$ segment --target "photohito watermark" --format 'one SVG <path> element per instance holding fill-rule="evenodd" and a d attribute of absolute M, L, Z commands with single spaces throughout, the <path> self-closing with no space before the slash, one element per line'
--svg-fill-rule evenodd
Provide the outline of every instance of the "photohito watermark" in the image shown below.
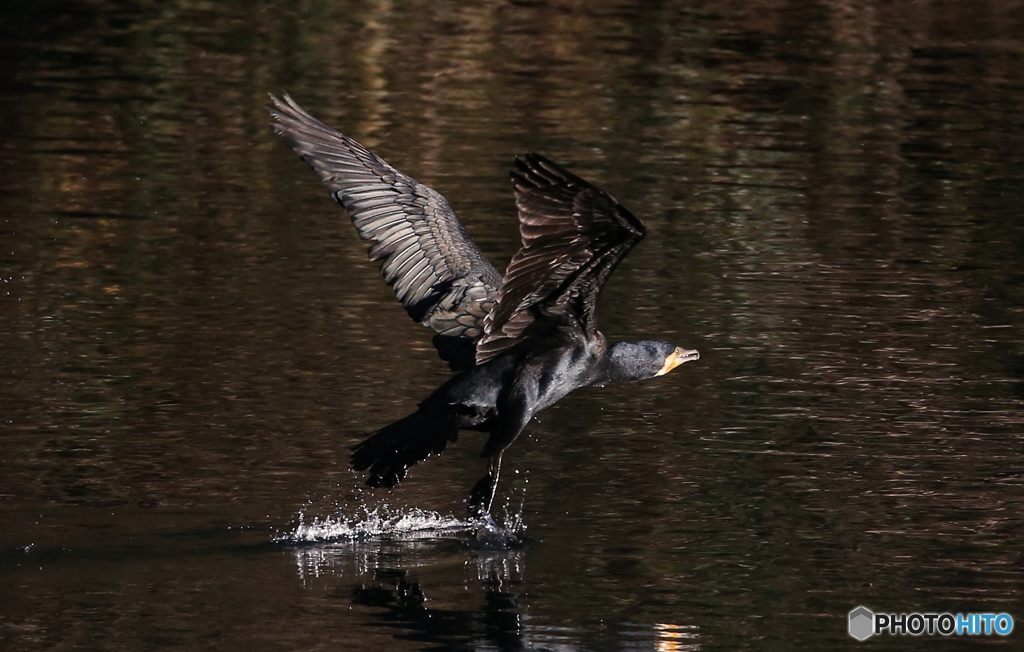
<path fill-rule="evenodd" d="M 992 635 L 1007 636 L 1013 631 L 1014 621 L 1010 614 L 975 613 L 959 614 L 941 613 L 926 613 L 876 614 L 862 605 L 848 612 L 848 631 L 851 636 L 860 641 L 879 634 L 922 635 L 939 635 L 943 636 L 962 635 Z"/>

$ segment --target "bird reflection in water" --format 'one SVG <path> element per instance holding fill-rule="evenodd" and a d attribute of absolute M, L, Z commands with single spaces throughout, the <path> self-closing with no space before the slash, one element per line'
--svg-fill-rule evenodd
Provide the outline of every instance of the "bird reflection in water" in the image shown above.
<path fill-rule="evenodd" d="M 478 539 L 458 535 L 446 530 L 419 530 L 407 528 L 384 535 L 352 536 L 303 544 L 292 538 L 299 574 L 306 588 L 328 589 L 330 595 L 350 599 L 354 605 L 370 608 L 367 612 L 401 639 L 421 641 L 439 649 L 492 650 L 557 649 L 619 649 L 617 642 L 628 641 L 630 649 L 658 652 L 693 652 L 701 648 L 698 627 L 665 623 L 603 622 L 599 628 L 547 624 L 530 613 L 527 596 L 526 559 L 528 548 L 521 545 L 500 549 L 483 546 Z"/>
<path fill-rule="evenodd" d="M 286 95 L 272 98 L 273 130 L 314 169 L 337 202 L 347 210 L 360 237 L 375 243 L 368 251 L 412 319 L 435 330 L 434 345 L 456 374 L 420 403 L 416 412 L 385 427 L 354 447 L 351 463 L 356 470 L 369 470 L 369 486 L 391 488 L 404 479 L 409 468 L 456 441 L 460 428 L 490 433 L 482 453 L 488 460 L 486 475 L 472 488 L 467 508 L 473 516 L 489 516 L 497 484 L 503 451 L 513 443 L 534 415 L 578 388 L 654 378 L 700 355 L 665 341 L 621 342 L 610 346 L 596 324 L 596 307 L 601 290 L 618 264 L 645 235 L 645 225 L 611 196 L 537 153 L 518 158 L 511 176 L 523 244 L 502 277 L 487 260 L 465 230 L 443 196 L 402 173 L 352 139 L 321 123 Z"/>
<path fill-rule="evenodd" d="M 504 580 L 496 575 L 485 581 L 483 606 L 481 610 L 467 610 L 428 605 L 427 597 L 421 584 L 406 571 L 397 569 L 381 569 L 374 573 L 372 580 L 353 589 L 353 603 L 381 609 L 377 614 L 381 621 L 402 630 L 402 637 L 431 643 L 446 642 L 457 649 L 475 649 L 522 650 L 531 647 L 525 642 L 530 635 L 529 629 L 523 626 L 524 610 L 520 596 L 503 588 Z"/>
<path fill-rule="evenodd" d="M 299 574 L 306 586 L 335 586 L 334 595 L 351 594 L 353 604 L 374 608 L 371 612 L 384 624 L 397 630 L 396 636 L 437 643 L 441 640 L 460 647 L 471 641 L 482 642 L 481 647 L 488 649 L 522 649 L 524 610 L 520 597 L 512 588 L 524 584 L 524 548 L 482 549 L 471 541 L 446 538 L 412 539 L 400 535 L 396 538 L 349 539 L 314 545 L 296 546 L 295 551 Z M 429 596 L 417 573 L 440 576 L 453 572 L 469 592 L 457 591 L 453 594 Z M 406 561 L 417 570 L 411 571 L 396 565 L 396 557 Z M 336 586 L 349 576 L 354 580 L 346 585 Z M 465 570 L 473 571 L 473 577 L 466 578 Z M 425 568 L 423 558 L 433 560 Z M 479 589 L 483 589 L 483 602 L 481 606 Z M 462 606 L 467 598 L 474 603 Z M 439 587 L 451 584 L 441 581 Z"/>

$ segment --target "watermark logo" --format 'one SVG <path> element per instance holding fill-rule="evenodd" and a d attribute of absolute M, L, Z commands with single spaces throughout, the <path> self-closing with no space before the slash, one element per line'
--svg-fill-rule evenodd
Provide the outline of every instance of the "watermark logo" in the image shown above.
<path fill-rule="evenodd" d="M 859 606 L 848 613 L 848 633 L 860 642 L 872 636 L 881 634 L 902 635 L 939 635 L 943 636 L 960 635 L 992 635 L 1007 636 L 1013 631 L 1014 623 L 1013 618 L 1009 614 L 975 613 L 962 614 L 938 613 L 924 613 L 877 614 L 863 606 Z"/>
<path fill-rule="evenodd" d="M 874 614 L 865 607 L 860 606 L 849 613 L 849 634 L 859 641 L 863 641 L 873 634 L 874 622 Z"/>

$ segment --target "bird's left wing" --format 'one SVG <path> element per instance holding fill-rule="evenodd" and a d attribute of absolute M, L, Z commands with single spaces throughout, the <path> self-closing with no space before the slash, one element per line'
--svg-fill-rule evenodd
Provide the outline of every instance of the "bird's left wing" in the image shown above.
<path fill-rule="evenodd" d="M 477 342 L 476 359 L 480 365 L 531 337 L 533 333 L 545 333 L 554 328 L 578 329 L 590 336 L 596 332 L 595 311 L 600 291 L 617 265 L 645 234 L 645 226 L 611 196 L 538 154 L 529 154 L 516 160 L 518 170 L 511 173 L 519 215 L 522 247 L 509 264 L 494 307 L 484 319 L 484 336 Z"/>
<path fill-rule="evenodd" d="M 282 100 L 272 95 L 273 130 L 314 169 L 337 202 L 348 211 L 361 239 L 376 241 L 369 251 L 370 259 L 381 262 L 381 273 L 411 317 L 438 332 L 433 341 L 442 357 L 456 370 L 474 365 L 475 343 L 483 333 L 483 319 L 495 302 L 502 279 L 469 236 L 443 196 L 401 172 L 351 138 L 332 129 L 306 112 L 286 94 Z"/>

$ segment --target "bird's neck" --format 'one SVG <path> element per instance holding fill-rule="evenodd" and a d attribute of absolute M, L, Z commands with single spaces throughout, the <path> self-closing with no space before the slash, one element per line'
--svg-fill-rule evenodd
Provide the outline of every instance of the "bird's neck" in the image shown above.
<path fill-rule="evenodd" d="M 595 386 L 605 386 L 610 384 L 628 382 L 650 378 L 653 374 L 650 368 L 649 356 L 643 350 L 643 343 L 637 342 L 621 342 L 609 347 L 607 354 L 598 366 L 595 379 L 591 384 Z"/>
<path fill-rule="evenodd" d="M 592 386 L 603 387 L 611 384 L 627 382 L 633 381 L 641 378 L 627 361 L 625 361 L 619 357 L 614 356 L 610 353 L 603 358 L 597 367 L 594 380 L 590 383 Z"/>

